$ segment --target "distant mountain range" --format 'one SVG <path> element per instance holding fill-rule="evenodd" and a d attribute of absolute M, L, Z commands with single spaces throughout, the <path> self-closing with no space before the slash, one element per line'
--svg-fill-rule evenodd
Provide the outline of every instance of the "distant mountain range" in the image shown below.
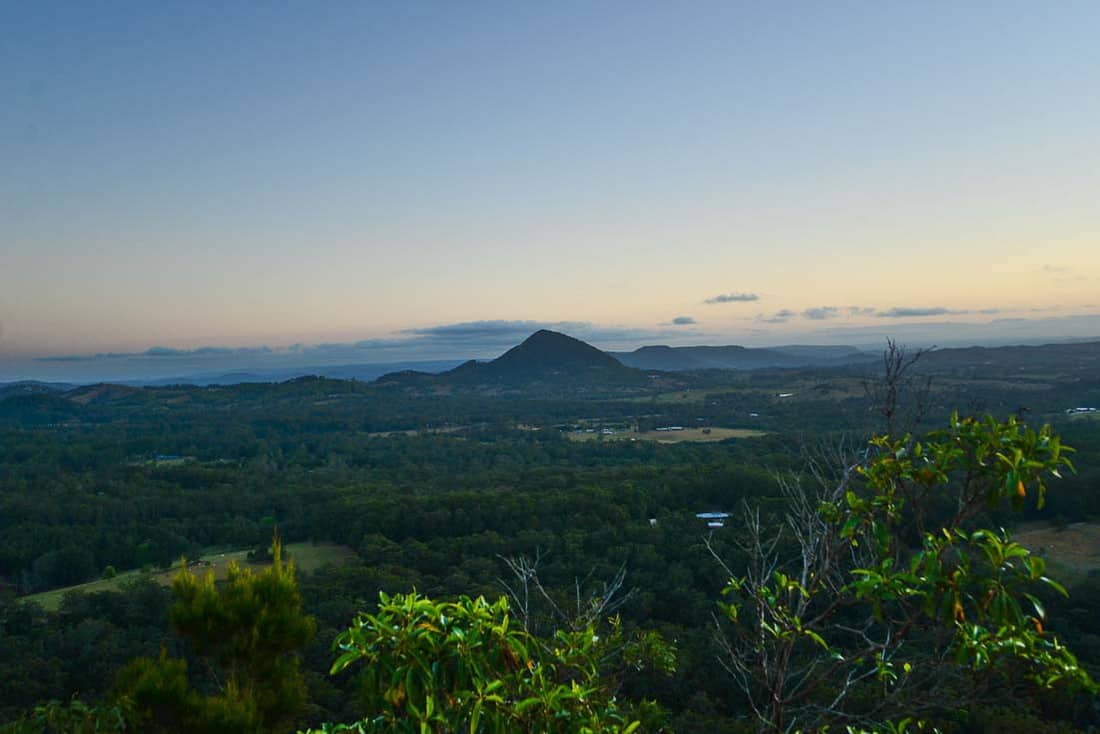
<path fill-rule="evenodd" d="M 26 380 L 16 382 L 0 383 L 0 399 L 15 396 L 25 396 L 47 394 L 66 391 L 77 386 L 74 384 L 68 383 L 46 382 Z"/>
<path fill-rule="evenodd" d="M 262 382 L 280 382 L 304 375 L 315 375 L 335 379 L 353 379 L 366 382 L 403 373 L 406 379 L 423 379 L 424 375 L 447 374 L 447 380 L 456 383 L 513 384 L 527 380 L 551 382 L 579 369 L 603 381 L 631 383 L 637 379 L 615 368 L 623 366 L 643 370 L 680 371 L 715 369 L 743 370 L 787 367 L 834 366 L 875 360 L 878 356 L 847 346 L 815 346 L 797 345 L 769 348 L 749 348 L 738 346 L 710 346 L 688 347 L 646 346 L 631 352 L 604 352 L 584 342 L 557 332 L 541 330 L 493 361 L 439 360 L 401 363 L 328 365 L 244 370 L 145 380 L 126 380 L 129 385 L 156 386 L 180 384 L 215 385 Z"/>
<path fill-rule="evenodd" d="M 1052 370 L 1082 372 L 1091 380 L 1100 373 L 1100 341 L 1080 341 L 1031 346 L 969 347 L 933 350 L 920 359 L 927 367 L 936 370 L 957 369 L 984 369 L 992 365 L 1012 365 L 1018 370 Z"/>
<path fill-rule="evenodd" d="M 876 367 L 882 353 L 848 346 L 792 345 L 762 348 L 735 346 L 645 346 L 630 352 L 605 352 L 571 336 L 543 329 L 491 361 L 442 360 L 381 364 L 352 364 L 209 373 L 172 378 L 114 381 L 121 386 L 150 387 L 173 385 L 227 385 L 258 382 L 282 382 L 305 376 L 394 384 L 515 390 L 530 385 L 579 389 L 606 387 L 630 388 L 681 380 L 668 374 L 693 371 L 822 368 L 853 366 Z M 933 371 L 981 369 L 989 365 L 1014 365 L 1020 369 L 1041 367 L 1089 371 L 1100 368 L 1100 340 L 1030 346 L 973 347 L 940 349 L 928 352 L 921 359 L 922 366 Z M 26 399 L 28 405 L 40 405 L 45 401 L 34 396 L 56 395 L 73 389 L 76 384 L 22 381 L 0 384 L 0 400 L 18 397 Z"/>
<path fill-rule="evenodd" d="M 765 348 L 750 348 L 739 346 L 691 346 L 687 347 L 649 346 L 642 347 L 632 352 L 612 352 L 613 356 L 626 366 L 648 370 L 681 371 L 717 369 L 726 370 L 746 370 L 768 368 L 788 368 L 818 366 L 834 366 L 863 363 L 875 360 L 879 356 L 848 346 L 830 346 L 793 345 L 788 346 Z"/>
<path fill-rule="evenodd" d="M 459 359 L 403 362 L 330 365 L 312 365 L 263 369 L 238 370 L 226 372 L 215 372 L 175 377 L 150 379 L 141 381 L 127 380 L 125 384 L 151 386 L 161 386 L 185 384 L 206 385 L 226 385 L 244 383 L 284 382 L 298 377 L 310 375 L 338 379 L 350 379 L 369 382 L 392 372 L 413 370 L 428 373 L 436 373 L 452 369 L 464 361 Z"/>

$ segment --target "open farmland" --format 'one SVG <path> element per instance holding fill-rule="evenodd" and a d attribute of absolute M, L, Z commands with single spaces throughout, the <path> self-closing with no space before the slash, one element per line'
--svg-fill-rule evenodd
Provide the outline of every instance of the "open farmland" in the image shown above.
<path fill-rule="evenodd" d="M 1091 570 L 1100 568 L 1100 523 L 1078 522 L 1063 527 L 1037 523 L 1022 526 L 1015 535 L 1015 539 L 1033 552 L 1044 557 L 1061 572 L 1058 576 L 1064 581 L 1066 574 L 1075 576 L 1088 574 Z"/>
<path fill-rule="evenodd" d="M 599 428 L 588 431 L 572 431 L 567 434 L 571 440 L 580 441 L 602 440 L 607 441 L 640 440 L 662 443 L 697 442 L 714 442 L 737 438 L 750 438 L 766 435 L 765 431 L 737 428 L 705 427 L 707 428 L 684 428 L 680 430 L 669 430 L 665 431 L 653 430 L 648 431 L 618 430 L 612 433 L 603 433 Z"/>
<path fill-rule="evenodd" d="M 151 571 L 136 570 L 120 573 L 113 578 L 96 580 L 82 584 L 60 588 L 24 597 L 26 601 L 35 602 L 48 611 L 57 611 L 65 594 L 70 592 L 89 593 L 119 590 L 125 583 L 143 578 L 150 578 L 163 585 L 168 586 L 179 569 L 178 565 L 170 569 Z M 354 551 L 344 546 L 333 544 L 292 543 L 284 546 L 284 556 L 289 558 L 298 570 L 310 572 L 329 564 L 342 565 L 355 557 Z M 226 578 L 230 561 L 257 570 L 267 568 L 270 564 L 251 564 L 247 562 L 248 549 L 208 554 L 201 557 L 193 564 L 189 564 L 195 573 L 202 574 L 211 569 L 219 580 Z"/>

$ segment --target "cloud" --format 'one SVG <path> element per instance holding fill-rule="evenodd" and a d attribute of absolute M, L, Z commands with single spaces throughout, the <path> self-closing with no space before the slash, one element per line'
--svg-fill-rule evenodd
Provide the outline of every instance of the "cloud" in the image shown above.
<path fill-rule="evenodd" d="M 782 309 L 770 315 L 759 314 L 756 318 L 757 321 L 768 323 L 784 323 L 788 321 L 796 315 L 796 312 L 788 309 Z"/>
<path fill-rule="evenodd" d="M 677 316 L 667 323 L 662 325 L 682 326 L 689 325 L 695 325 L 698 323 L 692 316 Z"/>
<path fill-rule="evenodd" d="M 836 317 L 839 313 L 840 309 L 830 306 L 819 307 L 807 309 L 802 312 L 803 317 L 810 320 L 824 320 Z"/>
<path fill-rule="evenodd" d="M 876 311 L 874 315 L 879 318 L 903 318 L 922 317 L 965 314 L 969 311 L 951 309 L 944 307 L 894 307 L 884 311 Z"/>
<path fill-rule="evenodd" d="M 1073 269 L 1067 266 L 1062 266 L 1050 264 L 1044 264 L 1041 269 L 1044 272 L 1055 274 L 1063 274 L 1071 272 Z"/>
<path fill-rule="evenodd" d="M 140 356 L 153 357 L 184 357 L 226 355 L 233 354 L 239 351 L 245 350 L 249 352 L 261 351 L 268 348 L 264 347 L 250 348 L 241 348 L 237 349 L 225 347 L 203 347 L 191 350 L 154 346 L 142 352 Z"/>
<path fill-rule="evenodd" d="M 705 299 L 704 303 L 709 305 L 739 302 L 754 302 L 760 299 L 759 295 L 754 293 L 742 293 L 730 292 L 732 293 L 722 294 L 709 298 Z"/>
<path fill-rule="evenodd" d="M 878 318 L 914 318 L 936 316 L 972 314 L 992 315 L 1002 313 L 1006 309 L 998 308 L 985 308 L 977 310 L 961 309 L 954 309 L 942 306 L 930 307 L 894 307 L 887 309 L 880 309 L 862 306 L 850 306 L 845 309 L 849 317 L 861 317 L 872 316 Z M 813 318 L 806 312 L 806 318 Z"/>

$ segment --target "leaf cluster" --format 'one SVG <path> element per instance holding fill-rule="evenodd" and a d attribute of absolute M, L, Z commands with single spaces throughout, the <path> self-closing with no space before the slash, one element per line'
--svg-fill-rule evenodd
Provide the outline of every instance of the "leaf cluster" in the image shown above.
<path fill-rule="evenodd" d="M 350 725 L 325 725 L 323 732 L 599 732 L 628 734 L 639 726 L 617 702 L 602 674 L 606 660 L 613 655 L 638 669 L 651 664 L 668 673 L 675 665 L 671 649 L 653 632 L 629 639 L 617 618 L 611 618 L 603 631 L 591 626 L 576 630 L 558 630 L 551 638 L 536 638 L 512 617 L 505 597 L 494 602 L 462 596 L 455 601 L 436 601 L 413 592 L 393 595 L 381 594 L 377 612 L 360 614 L 353 625 L 334 641 L 339 654 L 331 668 L 334 674 L 360 662 L 367 710 L 373 712 L 367 719 Z"/>

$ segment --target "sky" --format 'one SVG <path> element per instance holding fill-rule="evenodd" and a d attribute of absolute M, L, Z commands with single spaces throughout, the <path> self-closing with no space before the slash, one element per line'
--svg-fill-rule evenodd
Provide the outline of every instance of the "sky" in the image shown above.
<path fill-rule="evenodd" d="M 208 359 L 223 364 L 278 358 L 378 361 L 495 356 L 530 327 L 556 326 L 608 349 L 651 344 L 873 343 L 889 336 L 951 344 L 1100 337 L 1100 46 L 1100 4 L 1093 2 L 776 2 L 334 3 L 52 2 L 0 3 L 0 379 L 62 375 L 61 365 Z"/>

